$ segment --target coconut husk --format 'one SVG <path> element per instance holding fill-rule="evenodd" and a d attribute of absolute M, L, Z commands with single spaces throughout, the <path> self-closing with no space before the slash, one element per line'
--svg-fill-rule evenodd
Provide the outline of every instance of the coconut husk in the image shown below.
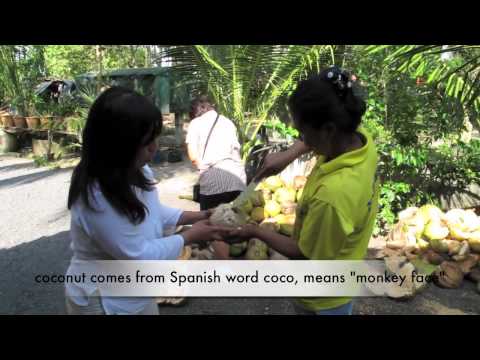
<path fill-rule="evenodd" d="M 468 254 L 465 259 L 457 262 L 457 264 L 460 268 L 464 274 L 466 274 L 470 273 L 473 268 L 475 268 L 478 263 L 480 257 L 476 254 Z"/>
<path fill-rule="evenodd" d="M 431 249 L 427 249 L 422 255 L 422 259 L 430 264 L 435 265 L 439 265 L 445 261 L 446 259 L 445 257 Z"/>
<path fill-rule="evenodd" d="M 480 283 L 480 267 L 475 267 L 477 268 L 474 268 L 468 273 L 466 277 L 467 279 L 476 283 Z"/>
<path fill-rule="evenodd" d="M 460 267 L 457 263 L 449 261 L 444 261 L 439 267 L 435 273 L 435 283 L 439 286 L 443 288 L 451 288 L 449 289 L 457 288 L 461 286 L 463 280 L 464 274 Z"/>
<path fill-rule="evenodd" d="M 391 249 L 403 249 L 408 243 L 407 232 L 404 231 L 404 223 L 401 221 L 396 224 L 395 224 L 393 228 L 388 235 L 386 239 L 386 246 Z"/>

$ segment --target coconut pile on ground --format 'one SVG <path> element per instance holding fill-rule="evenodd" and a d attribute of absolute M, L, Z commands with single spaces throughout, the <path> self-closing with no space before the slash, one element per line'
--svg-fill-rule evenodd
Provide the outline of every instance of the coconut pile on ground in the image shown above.
<path fill-rule="evenodd" d="M 238 208 L 234 208 L 233 204 L 223 204 L 216 208 L 210 219 L 211 224 L 234 227 L 249 223 L 289 236 L 293 236 L 293 230 L 295 221 L 297 204 L 301 197 L 307 178 L 302 175 L 296 175 L 289 184 L 279 176 L 272 176 L 259 183 L 252 195 Z M 230 245 L 230 255 L 234 257 L 242 257 L 249 260 L 285 260 L 287 258 L 270 248 L 261 240 L 253 238 L 248 241 L 236 244 Z"/>
<path fill-rule="evenodd" d="M 378 258 L 386 257 L 395 259 L 399 263 L 405 264 L 409 262 L 418 267 L 427 266 L 433 276 L 436 285 L 445 288 L 459 288 L 465 278 L 474 281 L 480 292 L 480 218 L 473 210 L 453 209 L 445 213 L 434 205 L 425 205 L 419 208 L 415 207 L 407 208 L 398 214 L 399 221 L 393 227 L 386 240 L 386 246 Z"/>

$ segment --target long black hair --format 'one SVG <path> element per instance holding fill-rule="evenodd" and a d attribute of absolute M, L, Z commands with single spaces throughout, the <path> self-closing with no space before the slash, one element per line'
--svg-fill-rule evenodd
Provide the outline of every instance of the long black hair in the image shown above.
<path fill-rule="evenodd" d="M 94 181 L 98 183 L 103 194 L 110 204 L 120 213 L 126 216 L 133 223 L 140 223 L 145 219 L 147 208 L 136 196 L 133 186 L 149 192 L 155 183 L 148 180 L 136 164 L 137 155 L 142 146 L 148 145 L 160 134 L 162 126 L 162 117 L 160 111 L 145 97 L 131 90 L 120 87 L 111 87 L 99 96 L 90 109 L 83 134 L 83 144 L 80 162 L 74 170 L 68 196 L 68 206 L 69 210 L 80 197 L 91 210 L 96 211 L 92 205 L 89 197 Z"/>
<path fill-rule="evenodd" d="M 288 103 L 293 116 L 302 122 L 308 123 L 315 128 L 321 128 L 324 124 L 331 123 L 340 131 L 344 133 L 352 133 L 356 131 L 366 110 L 366 105 L 364 100 L 359 96 L 355 95 L 354 91 L 358 86 L 347 72 L 336 67 L 332 67 L 324 70 L 319 74 L 300 82 L 290 98 Z"/>

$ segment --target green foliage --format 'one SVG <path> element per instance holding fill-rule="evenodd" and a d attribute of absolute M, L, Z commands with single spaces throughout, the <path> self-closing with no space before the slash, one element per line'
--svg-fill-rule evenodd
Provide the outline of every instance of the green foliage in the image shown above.
<path fill-rule="evenodd" d="M 433 59 L 421 68 L 418 62 L 402 67 L 391 67 L 391 61 L 406 48 L 399 46 L 378 46 L 374 47 L 357 47 L 348 66 L 352 67 L 368 92 L 367 110 L 363 122 L 364 127 L 371 133 L 376 142 L 379 154 L 379 166 L 378 170 L 382 184 L 379 215 L 375 233 L 384 233 L 396 220 L 396 213 L 409 206 L 418 206 L 428 202 L 439 204 L 440 197 L 448 197 L 457 192 L 463 192 L 473 183 L 478 182 L 480 172 L 478 158 L 478 140 L 463 142 L 461 136 L 472 113 L 460 98 L 449 95 L 445 88 L 434 82 L 422 81 L 422 77 L 426 78 L 436 69 Z"/>
<path fill-rule="evenodd" d="M 140 45 L 49 45 L 45 47 L 45 55 L 50 77 L 65 79 L 72 79 L 81 74 L 91 72 L 98 72 L 100 68 L 105 71 L 122 68 L 151 67 L 151 60 L 149 57 L 149 45 Z"/>
<path fill-rule="evenodd" d="M 95 70 L 95 52 L 93 46 L 83 45 L 48 45 L 45 49 L 46 61 L 50 76 L 55 78 L 66 79 L 71 79 L 75 76 L 83 73 L 90 72 Z"/>
<path fill-rule="evenodd" d="M 332 63 L 332 54 L 335 54 L 335 47 L 330 45 L 316 45 L 312 46 L 292 45 L 236 45 L 220 46 L 195 45 L 191 46 L 178 46 L 170 47 L 162 56 L 173 61 L 173 71 L 184 87 L 188 86 L 193 94 L 205 93 L 211 96 L 219 111 L 234 121 L 238 130 L 244 158 L 248 155 L 248 151 L 257 141 L 257 134 L 261 126 L 273 115 L 277 112 L 281 101 L 292 91 L 298 80 L 328 63 Z"/>
<path fill-rule="evenodd" d="M 264 125 L 267 129 L 271 130 L 272 136 L 288 139 L 298 138 L 299 134 L 298 130 L 288 125 L 283 122 L 277 117 L 273 117 L 270 119 L 265 121 Z"/>
<path fill-rule="evenodd" d="M 2 90 L 5 102 L 11 104 L 20 115 L 28 116 L 32 113 L 33 103 L 37 100 L 33 89 L 40 79 L 45 76 L 46 72 L 44 57 L 44 45 L 38 45 L 30 46 L 22 45 L 0 45 L 0 87 Z"/>

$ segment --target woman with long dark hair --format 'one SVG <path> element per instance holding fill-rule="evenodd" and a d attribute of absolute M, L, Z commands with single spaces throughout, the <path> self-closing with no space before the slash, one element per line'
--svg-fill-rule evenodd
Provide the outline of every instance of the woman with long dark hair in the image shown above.
<path fill-rule="evenodd" d="M 184 246 L 193 243 L 219 239 L 223 229 L 208 224 L 209 211 L 190 212 L 168 207 L 160 203 L 152 171 L 147 164 L 157 151 L 156 140 L 162 129 L 161 113 L 149 100 L 133 91 L 119 87 L 112 87 L 101 94 L 91 107 L 83 134 L 83 144 L 80 162 L 73 172 L 68 199 L 68 207 L 71 211 L 71 233 L 73 257 L 67 273 L 74 274 L 76 270 L 74 260 L 175 260 L 181 253 Z M 158 314 L 158 309 L 153 298 L 135 298 L 101 297 L 98 288 L 90 284 L 66 284 L 66 302 L 68 314 Z M 183 224 L 193 224 L 192 228 L 178 235 L 164 236 L 164 228 Z"/>

